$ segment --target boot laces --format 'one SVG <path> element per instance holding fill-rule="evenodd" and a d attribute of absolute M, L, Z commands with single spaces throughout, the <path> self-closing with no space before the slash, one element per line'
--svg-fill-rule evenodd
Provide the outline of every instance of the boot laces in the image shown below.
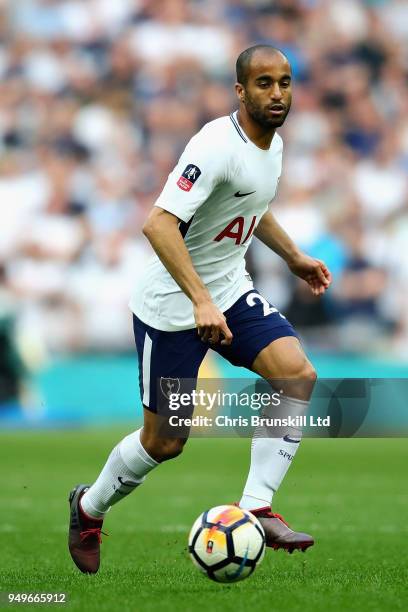
<path fill-rule="evenodd" d="M 280 514 L 271 512 L 270 514 L 272 518 L 277 518 L 282 522 L 288 527 L 289 527 L 288 523 L 285 520 Z"/>
<path fill-rule="evenodd" d="M 250 511 L 258 518 L 277 518 L 282 522 L 289 528 L 290 528 L 288 523 L 285 520 L 281 514 L 277 513 L 273 513 L 271 508 L 268 506 L 265 507 L 256 509 L 255 511 Z M 233 505 L 239 507 L 239 503 L 234 501 Z"/>
<path fill-rule="evenodd" d="M 267 518 L 276 518 L 278 519 L 288 527 L 289 527 L 288 523 L 285 520 L 281 514 L 272 512 L 272 509 L 268 507 L 264 507 L 266 508 L 261 508 L 255 511 L 254 514 L 257 517 L 262 518 L 260 517 Z"/>
<path fill-rule="evenodd" d="M 100 529 L 102 528 L 99 527 L 95 528 L 90 528 L 86 530 L 80 532 L 80 541 L 82 542 L 88 538 L 91 537 L 96 536 L 98 540 L 99 545 L 100 544 L 102 543 L 102 539 L 101 534 L 102 534 L 106 536 L 110 535 L 104 532 Z"/>

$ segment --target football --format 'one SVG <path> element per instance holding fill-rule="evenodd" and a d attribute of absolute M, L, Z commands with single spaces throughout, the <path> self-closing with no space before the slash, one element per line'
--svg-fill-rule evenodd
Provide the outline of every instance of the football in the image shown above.
<path fill-rule="evenodd" d="M 248 511 L 232 505 L 222 505 L 203 512 L 194 523 L 189 534 L 189 552 L 193 562 L 201 571 L 214 581 L 226 583 L 236 582 L 248 577 L 263 560 L 265 549 L 265 536 L 263 528 L 257 518 Z"/>

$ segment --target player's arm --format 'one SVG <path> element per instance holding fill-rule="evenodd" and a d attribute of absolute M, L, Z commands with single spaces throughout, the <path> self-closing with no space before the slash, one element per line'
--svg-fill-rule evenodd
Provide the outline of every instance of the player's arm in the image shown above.
<path fill-rule="evenodd" d="M 292 273 L 306 281 L 309 285 L 313 294 L 317 296 L 323 294 L 329 286 L 331 282 L 331 276 L 330 272 L 323 261 L 311 257 L 302 252 L 276 220 L 271 212 L 267 211 L 260 221 L 254 233 L 256 237 L 262 241 L 267 246 L 281 257 L 287 264 Z"/>
<path fill-rule="evenodd" d="M 212 301 L 210 294 L 195 269 L 178 227 L 179 220 L 177 216 L 155 205 L 150 213 L 143 227 L 143 232 L 148 239 L 158 256 L 168 271 L 183 291 L 193 303 L 195 319 L 199 336 L 205 342 L 216 343 L 221 340 L 221 344 L 230 344 L 232 340 L 232 334 L 227 325 L 225 317 Z"/>

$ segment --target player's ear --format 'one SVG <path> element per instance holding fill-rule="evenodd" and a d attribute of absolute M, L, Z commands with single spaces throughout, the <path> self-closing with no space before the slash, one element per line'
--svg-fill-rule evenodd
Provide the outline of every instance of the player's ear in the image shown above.
<path fill-rule="evenodd" d="M 244 88 L 241 84 L 237 82 L 235 85 L 235 89 L 238 99 L 242 102 L 244 101 L 245 97 L 245 92 Z"/>

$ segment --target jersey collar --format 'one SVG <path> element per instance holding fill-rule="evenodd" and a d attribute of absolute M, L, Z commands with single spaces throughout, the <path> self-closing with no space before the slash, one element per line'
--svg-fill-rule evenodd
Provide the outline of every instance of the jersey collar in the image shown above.
<path fill-rule="evenodd" d="M 259 147 L 252 141 L 248 137 L 239 125 L 237 116 L 239 112 L 236 110 L 230 114 L 230 119 L 239 135 L 242 140 L 246 143 L 248 143 L 260 151 L 268 152 L 272 149 L 272 145 L 274 141 L 276 134 L 276 130 L 271 142 L 269 149 L 263 149 Z"/>
<path fill-rule="evenodd" d="M 241 129 L 237 120 L 237 111 L 231 113 L 230 116 L 231 121 L 242 140 L 246 143 L 248 143 L 248 140 L 246 136 Z"/>

